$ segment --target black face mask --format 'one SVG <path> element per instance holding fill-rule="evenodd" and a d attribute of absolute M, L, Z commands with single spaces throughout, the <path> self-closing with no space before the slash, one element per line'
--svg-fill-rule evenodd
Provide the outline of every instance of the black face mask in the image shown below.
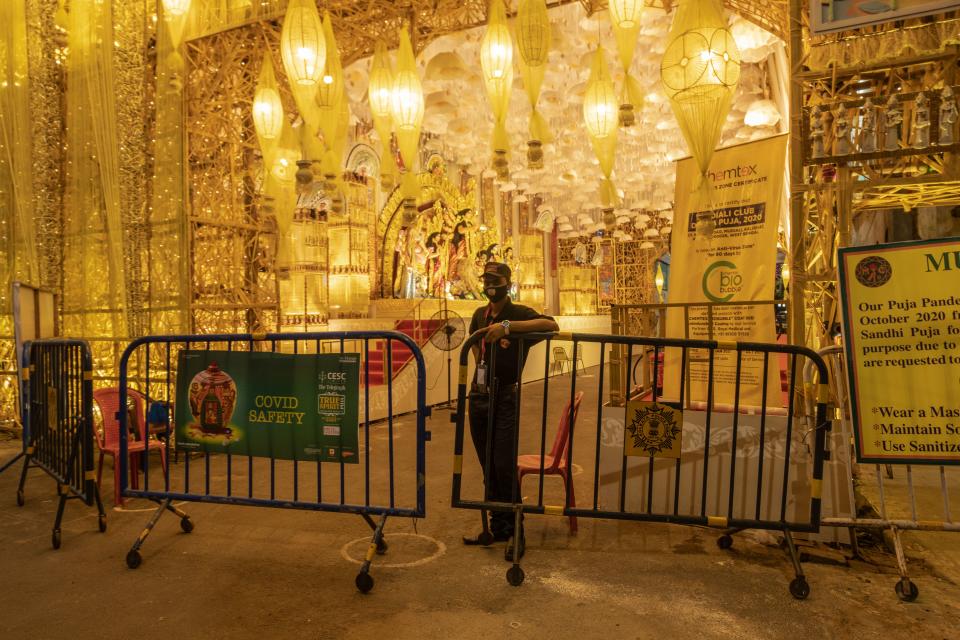
<path fill-rule="evenodd" d="M 487 286 L 484 291 L 486 296 L 491 302 L 496 303 L 501 301 L 507 296 L 509 289 L 509 285 L 494 286 Z"/>

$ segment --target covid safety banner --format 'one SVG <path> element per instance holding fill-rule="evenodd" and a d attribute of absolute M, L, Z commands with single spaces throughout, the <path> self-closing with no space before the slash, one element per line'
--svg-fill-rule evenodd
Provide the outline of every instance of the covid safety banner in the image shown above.
<path fill-rule="evenodd" d="M 175 415 L 176 446 L 183 450 L 285 459 L 351 463 L 358 463 L 359 354 L 293 354 L 227 351 L 187 350 L 179 353 Z"/>
<path fill-rule="evenodd" d="M 943 239 L 839 249 L 840 286 L 849 389 L 858 461 L 871 463 L 960 464 L 960 238 Z"/>
<path fill-rule="evenodd" d="M 685 308 L 672 306 L 667 313 L 667 337 L 729 341 L 776 342 L 775 308 L 771 305 L 741 305 L 745 301 L 770 301 L 774 299 L 777 257 L 778 229 L 784 198 L 783 185 L 787 136 L 777 136 L 715 151 L 707 176 L 714 229 L 709 237 L 697 236 L 698 201 L 696 195 L 701 178 L 693 158 L 678 161 L 669 278 L 669 303 L 691 303 Z M 742 353 L 738 376 L 737 352 L 717 351 L 713 360 L 713 405 L 733 405 L 738 377 L 740 381 L 739 400 L 741 408 L 762 406 L 764 355 L 757 353 Z M 685 394 L 694 404 L 708 401 L 709 354 L 690 354 Z M 679 392 L 681 357 L 680 349 L 666 349 L 665 360 L 664 398 L 678 399 Z M 772 358 L 767 363 L 767 407 L 783 405 L 780 383 L 780 362 Z"/>

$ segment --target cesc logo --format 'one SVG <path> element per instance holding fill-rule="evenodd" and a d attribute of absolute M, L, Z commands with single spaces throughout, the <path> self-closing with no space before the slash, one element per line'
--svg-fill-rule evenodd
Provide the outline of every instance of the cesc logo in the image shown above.
<path fill-rule="evenodd" d="M 736 265 L 729 261 L 724 260 L 711 263 L 704 272 L 702 279 L 702 288 L 704 295 L 712 302 L 726 302 L 731 300 L 735 295 L 741 291 L 743 284 L 743 277 L 739 272 Z"/>

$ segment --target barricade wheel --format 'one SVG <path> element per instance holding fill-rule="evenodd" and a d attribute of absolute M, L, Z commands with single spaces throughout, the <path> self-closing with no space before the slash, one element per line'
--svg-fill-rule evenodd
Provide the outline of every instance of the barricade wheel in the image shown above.
<path fill-rule="evenodd" d="M 22 490 L 18 490 L 16 494 L 16 499 L 17 505 L 21 507 L 25 504 L 24 493 Z"/>
<path fill-rule="evenodd" d="M 103 513 L 98 516 L 98 526 L 99 532 L 103 533 L 107 530 L 107 526 L 106 517 Z"/>
<path fill-rule="evenodd" d="M 385 555 L 389 547 L 385 540 L 382 537 L 377 543 L 377 551 L 376 551 L 378 555 Z"/>
<path fill-rule="evenodd" d="M 126 560 L 127 567 L 131 569 L 135 569 L 139 567 L 142 561 L 142 556 L 138 550 L 132 550 L 127 553 Z"/>
<path fill-rule="evenodd" d="M 362 572 L 357 575 L 355 582 L 356 586 L 361 593 L 367 593 L 374 587 L 374 579 L 367 572 Z"/>
<path fill-rule="evenodd" d="M 799 576 L 792 580 L 789 587 L 791 595 L 797 599 L 806 599 L 810 593 L 810 589 L 809 585 L 804 577 Z"/>
<path fill-rule="evenodd" d="M 720 549 L 725 550 L 731 548 L 733 545 L 733 539 L 731 535 L 727 534 L 724 534 L 717 539 L 717 544 Z"/>
<path fill-rule="evenodd" d="M 187 517 L 185 518 L 181 518 L 180 522 L 180 526 L 182 530 L 186 533 L 190 533 L 194 530 L 194 525 L 191 519 Z"/>
<path fill-rule="evenodd" d="M 492 533 L 488 531 L 482 531 L 477 537 L 477 544 L 484 546 L 489 546 L 494 543 L 495 539 Z"/>
<path fill-rule="evenodd" d="M 895 586 L 895 591 L 897 595 L 902 601 L 909 602 L 915 601 L 919 594 L 919 589 L 913 582 L 908 579 L 903 579 L 905 580 L 898 581 Z"/>
<path fill-rule="evenodd" d="M 54 529 L 52 535 L 52 545 L 54 549 L 59 549 L 61 546 L 61 531 L 58 529 Z"/>
<path fill-rule="evenodd" d="M 519 565 L 515 565 L 508 569 L 506 576 L 508 583 L 512 586 L 519 586 L 523 583 L 525 576 L 523 569 Z"/>

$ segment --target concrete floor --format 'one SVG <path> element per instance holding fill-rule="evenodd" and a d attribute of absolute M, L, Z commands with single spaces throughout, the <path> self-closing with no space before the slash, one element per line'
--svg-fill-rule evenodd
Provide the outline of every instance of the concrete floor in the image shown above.
<path fill-rule="evenodd" d="M 14 505 L 19 468 L 0 474 L 0 639 L 93 638 L 578 638 L 912 638 L 922 632 L 926 638 L 960 638 L 960 576 L 923 562 L 910 567 L 922 593 L 916 603 L 901 603 L 894 594 L 895 562 L 880 547 L 867 548 L 867 562 L 809 562 L 804 565 L 812 591 L 806 602 L 793 599 L 786 588 L 792 576 L 789 560 L 772 535 L 762 532 L 740 534 L 731 551 L 718 550 L 714 531 L 676 526 L 580 519 L 580 534 L 571 537 L 564 518 L 529 516 L 527 522 L 526 582 L 517 589 L 506 584 L 502 543 L 489 549 L 462 546 L 459 536 L 478 530 L 478 513 L 449 509 L 453 429 L 444 410 L 429 420 L 434 440 L 428 445 L 427 518 L 421 521 L 387 520 L 388 555 L 376 557 L 371 573 L 377 582 L 371 594 L 361 595 L 352 584 L 369 541 L 369 530 L 358 516 L 201 504 L 184 504 L 197 526 L 192 535 L 182 533 L 175 517 L 165 515 L 143 548 L 143 566 L 128 570 L 123 557 L 149 517 L 150 503 L 131 500 L 123 510 L 111 509 L 112 475 L 105 469 L 103 495 L 108 507 L 108 532 L 97 533 L 95 512 L 70 502 L 63 524 L 63 548 L 53 551 L 49 539 L 56 506 L 53 482 L 39 471 L 31 471 L 24 508 Z M 406 416 L 395 425 L 399 439 L 412 432 L 413 419 Z M 0 461 L 17 451 L 15 442 L 0 443 Z M 594 415 L 597 397 L 587 397 L 581 415 Z M 464 454 L 467 480 L 471 473 L 472 447 Z M 526 393 L 524 405 L 537 402 L 537 393 Z M 944 544 L 956 551 L 960 535 Z"/>

